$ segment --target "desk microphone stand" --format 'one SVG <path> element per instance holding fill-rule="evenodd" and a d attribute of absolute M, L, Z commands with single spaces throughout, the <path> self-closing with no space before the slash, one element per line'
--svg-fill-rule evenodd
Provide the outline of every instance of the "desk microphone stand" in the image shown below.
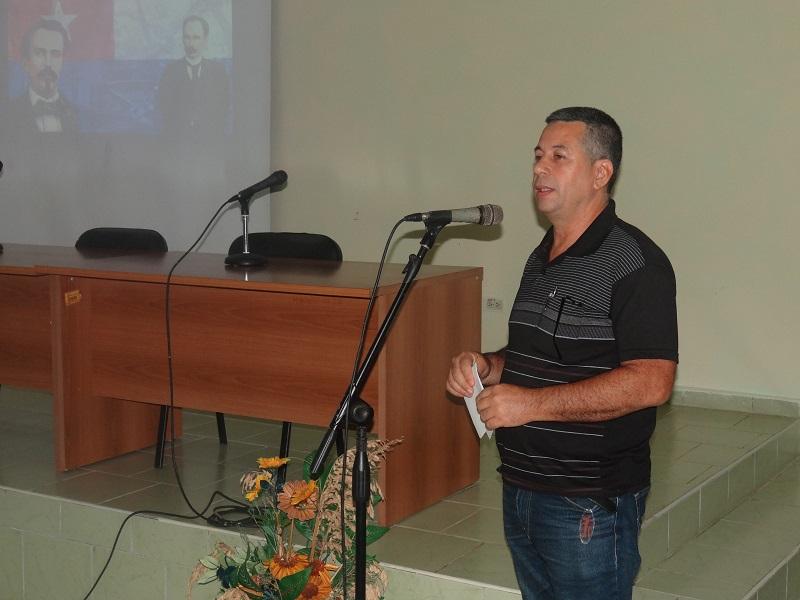
<path fill-rule="evenodd" d="M 361 364 L 351 385 L 345 393 L 338 409 L 316 452 L 310 471 L 311 478 L 316 480 L 321 476 L 326 458 L 335 437 L 342 426 L 345 415 L 349 414 L 351 419 L 357 426 L 356 454 L 353 466 L 353 479 L 352 486 L 356 517 L 355 528 L 355 600 L 366 600 L 366 519 L 370 490 L 370 471 L 366 447 L 366 434 L 371 425 L 373 410 L 367 403 L 360 399 L 359 395 L 387 337 L 390 328 L 396 318 L 397 313 L 421 267 L 424 257 L 432 247 L 438 234 L 447 223 L 426 222 L 426 232 L 420 243 L 420 247 L 416 255 L 412 254 L 403 272 L 405 276 L 392 303 L 364 360 Z"/>
<path fill-rule="evenodd" d="M 252 196 L 242 196 L 237 199 L 240 205 L 243 231 L 243 252 L 229 255 L 225 258 L 225 264 L 234 267 L 256 267 L 265 264 L 266 258 L 262 255 L 249 252 L 249 204 Z"/>

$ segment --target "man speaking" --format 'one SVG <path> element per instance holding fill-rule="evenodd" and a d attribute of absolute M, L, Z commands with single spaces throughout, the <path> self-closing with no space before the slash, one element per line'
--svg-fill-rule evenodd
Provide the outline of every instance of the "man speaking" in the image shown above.
<path fill-rule="evenodd" d="M 595 108 L 576 107 L 557 110 L 548 117 L 535 150 L 533 169 L 533 196 L 537 210 L 552 225 L 527 261 L 509 320 L 508 345 L 494 353 L 466 351 L 453 358 L 446 386 L 450 394 L 469 397 L 473 391 L 472 363 L 486 387 L 477 398 L 478 411 L 487 428 L 496 430 L 503 483 L 504 530 L 524 600 L 630 600 L 639 565 L 638 537 L 650 481 L 649 440 L 654 428 L 656 407 L 669 399 L 678 359 L 675 277 L 668 258 L 644 233 L 618 218 L 611 193 L 621 165 L 622 134 L 615 120 Z"/>

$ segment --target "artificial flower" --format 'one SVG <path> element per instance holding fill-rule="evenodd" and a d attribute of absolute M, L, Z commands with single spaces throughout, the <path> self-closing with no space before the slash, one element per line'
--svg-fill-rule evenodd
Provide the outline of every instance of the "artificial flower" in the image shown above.
<path fill-rule="evenodd" d="M 276 556 L 264 563 L 269 569 L 274 578 L 278 580 L 303 570 L 308 566 L 308 559 L 306 555 L 298 553 L 290 553 L 282 557 Z"/>
<path fill-rule="evenodd" d="M 319 578 L 309 577 L 309 578 L 303 590 L 299 595 L 297 600 L 326 600 L 331 592 L 331 585 L 329 581 L 325 581 Z"/>
<path fill-rule="evenodd" d="M 267 472 L 257 474 L 254 478 L 244 480 L 243 487 L 244 485 L 246 490 L 244 495 L 249 502 L 253 502 L 258 498 L 264 483 L 269 483 L 272 478 L 272 473 Z"/>
<path fill-rule="evenodd" d="M 289 458 L 273 457 L 265 458 L 261 457 L 263 458 L 258 458 L 258 464 L 261 469 L 265 469 L 278 468 L 288 463 L 290 460 Z"/>
<path fill-rule="evenodd" d="M 313 559 L 310 564 L 311 568 L 310 580 L 315 579 L 330 585 L 331 581 L 331 574 L 335 573 L 340 568 L 336 565 L 326 563 L 318 559 Z"/>
<path fill-rule="evenodd" d="M 302 481 L 296 481 L 286 482 L 283 489 L 278 495 L 278 508 L 287 514 L 289 518 L 304 521 L 311 519 L 315 514 L 317 503 L 316 489 L 316 484 L 313 480 L 308 482 Z"/>

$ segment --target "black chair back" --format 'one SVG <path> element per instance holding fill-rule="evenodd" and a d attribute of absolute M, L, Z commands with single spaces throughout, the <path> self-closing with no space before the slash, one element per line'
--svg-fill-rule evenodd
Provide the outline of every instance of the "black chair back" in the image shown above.
<path fill-rule="evenodd" d="M 340 246 L 331 238 L 322 234 L 282 232 L 258 232 L 249 234 L 248 243 L 250 252 L 273 258 L 296 258 L 325 260 L 342 262 L 342 252 Z M 243 236 L 239 236 L 232 243 L 229 250 L 229 254 L 237 254 L 242 252 L 244 248 Z"/>
<path fill-rule="evenodd" d="M 75 246 L 78 250 L 93 249 L 109 249 L 131 251 L 144 251 L 167 252 L 168 248 L 165 238 L 158 232 L 152 229 L 132 228 L 100 227 L 87 230 L 76 241 Z"/>

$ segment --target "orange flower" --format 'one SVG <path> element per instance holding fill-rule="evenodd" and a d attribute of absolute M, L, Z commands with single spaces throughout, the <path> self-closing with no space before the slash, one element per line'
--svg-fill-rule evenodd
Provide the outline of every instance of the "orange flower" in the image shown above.
<path fill-rule="evenodd" d="M 331 575 L 337 571 L 339 567 L 333 564 L 328 564 L 318 559 L 311 560 L 310 566 L 312 568 L 309 580 L 314 579 L 322 583 L 326 583 L 329 587 L 331 583 Z"/>
<path fill-rule="evenodd" d="M 258 458 L 258 464 L 260 468 L 264 469 L 277 468 L 287 464 L 290 460 L 289 458 L 273 457 L 267 458 Z"/>
<path fill-rule="evenodd" d="M 266 564 L 274 578 L 278 580 L 303 570 L 308 566 L 308 559 L 306 555 L 297 553 L 291 553 L 283 557 L 275 556 Z"/>
<path fill-rule="evenodd" d="M 311 576 L 299 596 L 297 600 L 326 600 L 331 592 L 331 587 L 330 583 L 321 579 Z"/>
<path fill-rule="evenodd" d="M 316 485 L 314 481 L 293 481 L 284 483 L 284 488 L 278 495 L 278 508 L 287 514 L 289 518 L 305 521 L 311 519 L 314 515 L 317 506 Z"/>

